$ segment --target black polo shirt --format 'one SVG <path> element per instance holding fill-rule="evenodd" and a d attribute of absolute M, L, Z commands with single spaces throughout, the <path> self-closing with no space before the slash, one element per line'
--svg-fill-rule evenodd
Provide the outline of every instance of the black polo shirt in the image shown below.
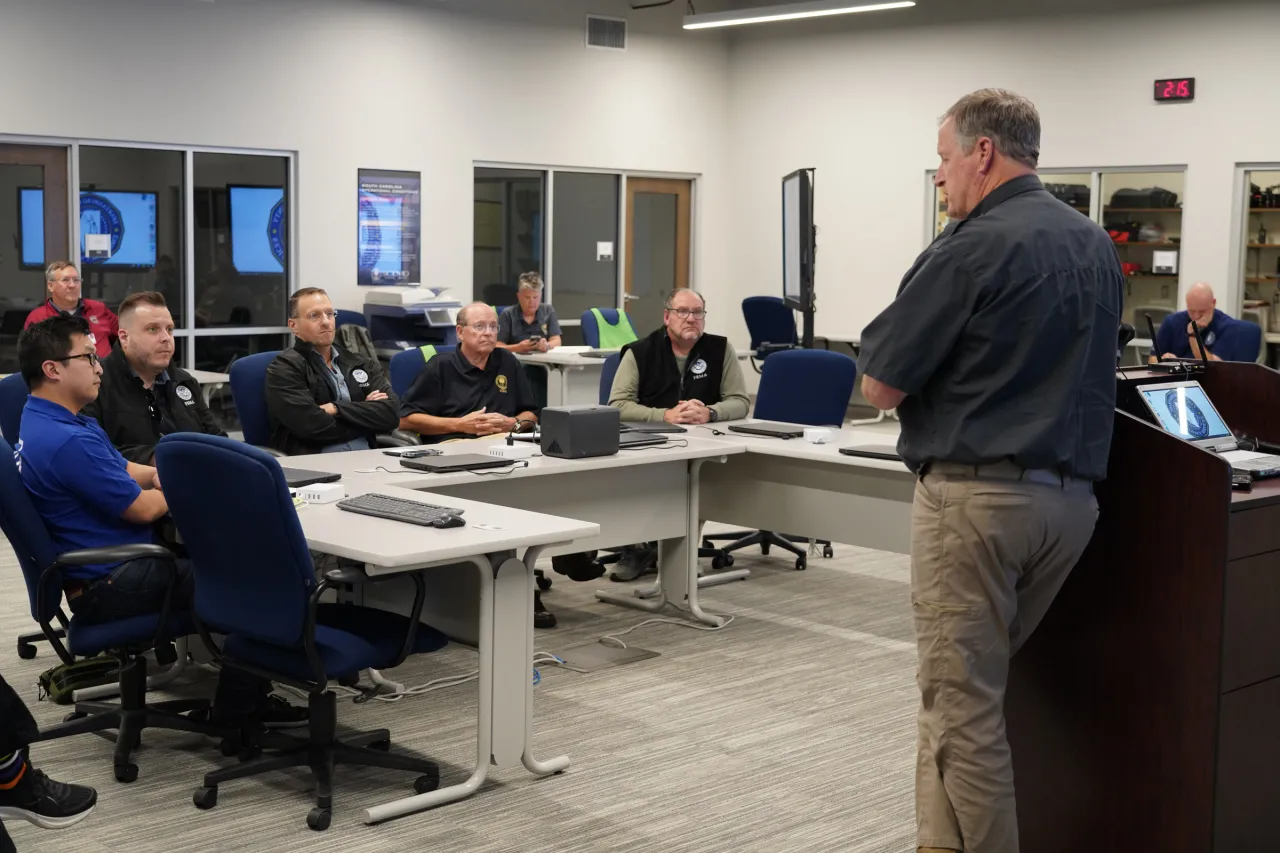
<path fill-rule="evenodd" d="M 903 427 L 898 447 L 905 462 L 918 473 L 931 461 L 982 464 L 1008 460 L 1027 469 L 1049 469 L 1094 482 L 1105 477 L 1115 406 L 1115 359 L 1124 280 L 1113 243 L 1100 226 L 1049 194 L 1034 174 L 1009 181 L 990 194 L 965 219 L 948 228 L 918 258 L 901 283 L 896 300 L 862 333 L 861 372 L 908 395 L 897 410 Z"/>
<path fill-rule="evenodd" d="M 484 408 L 488 412 L 512 417 L 527 411 L 538 413 L 540 407 L 531 389 L 522 366 L 516 356 L 504 349 L 496 348 L 489 356 L 484 368 L 477 368 L 466 359 L 460 347 L 452 353 L 438 355 L 429 360 L 402 399 L 400 410 L 401 417 L 419 413 L 439 417 L 458 418 Z M 430 441 L 472 436 L 459 433 L 423 437 Z"/>

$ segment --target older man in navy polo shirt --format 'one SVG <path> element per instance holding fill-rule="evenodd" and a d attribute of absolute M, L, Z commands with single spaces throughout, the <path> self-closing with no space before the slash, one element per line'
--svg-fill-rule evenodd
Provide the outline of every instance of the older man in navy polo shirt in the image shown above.
<path fill-rule="evenodd" d="M 1187 309 L 1167 316 L 1156 333 L 1155 347 L 1150 360 L 1155 361 L 1155 354 L 1160 353 L 1166 358 L 1202 358 L 1200 350 L 1191 327 L 1192 321 L 1198 326 L 1209 360 L 1252 362 L 1257 360 L 1261 337 L 1249 334 L 1248 323 L 1232 317 L 1216 308 L 1216 299 L 1210 285 L 1200 282 L 1192 286 L 1186 296 Z"/>
<path fill-rule="evenodd" d="M 88 323 L 81 317 L 57 316 L 28 327 L 19 339 L 19 358 L 23 376 L 31 392 L 23 411 L 17 458 L 23 481 L 59 552 L 153 542 L 153 524 L 169 513 L 155 468 L 124 460 L 95 420 L 78 413 L 98 396 L 102 370 Z M 69 569 L 64 576 L 68 604 L 79 623 L 95 624 L 159 612 L 169 583 L 173 582 L 172 603 L 179 608 L 191 608 L 194 582 L 190 560 L 162 561 L 151 557 Z M 223 725 L 239 725 L 252 720 L 267 726 L 304 725 L 308 712 L 269 695 L 270 683 L 229 667 L 222 672 L 214 702 L 214 720 Z"/>

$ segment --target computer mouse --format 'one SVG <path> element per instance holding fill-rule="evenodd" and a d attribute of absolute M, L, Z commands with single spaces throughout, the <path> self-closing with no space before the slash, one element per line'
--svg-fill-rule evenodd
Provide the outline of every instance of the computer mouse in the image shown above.
<path fill-rule="evenodd" d="M 431 522 L 434 528 L 441 529 L 455 528 L 465 526 L 465 521 L 459 516 L 448 515 L 437 518 Z"/>

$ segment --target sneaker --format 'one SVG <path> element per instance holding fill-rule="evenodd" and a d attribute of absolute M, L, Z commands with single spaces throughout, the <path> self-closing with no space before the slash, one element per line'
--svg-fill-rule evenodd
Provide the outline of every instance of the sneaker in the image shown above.
<path fill-rule="evenodd" d="M 656 551 L 644 545 L 630 546 L 624 549 L 610 576 L 611 581 L 624 582 L 633 581 L 646 574 L 656 573 Z"/>
<path fill-rule="evenodd" d="M 309 707 L 292 705 L 282 697 L 272 694 L 267 697 L 264 704 L 252 715 L 253 719 L 267 729 L 295 728 L 307 726 L 309 722 Z"/>
<path fill-rule="evenodd" d="M 534 608 L 534 628 L 544 629 L 555 628 L 557 621 L 555 615 L 545 608 L 541 601 L 540 592 L 535 591 Z"/>
<path fill-rule="evenodd" d="M 21 819 L 44 829 L 60 829 L 72 826 L 87 816 L 95 807 L 97 796 L 96 790 L 87 786 L 57 782 L 28 764 L 23 777 L 13 789 L 0 791 L 0 822 Z"/>
<path fill-rule="evenodd" d="M 590 582 L 603 576 L 605 572 L 605 567 L 593 558 L 594 552 L 558 555 L 552 558 L 552 566 L 554 571 L 567 577 L 576 582 Z"/>

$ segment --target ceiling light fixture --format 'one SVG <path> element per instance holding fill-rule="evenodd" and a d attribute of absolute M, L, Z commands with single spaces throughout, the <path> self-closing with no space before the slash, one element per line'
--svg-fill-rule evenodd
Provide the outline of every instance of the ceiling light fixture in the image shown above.
<path fill-rule="evenodd" d="M 857 5 L 852 4 L 846 0 L 816 0 L 818 1 L 754 8 L 737 11 L 688 15 L 683 18 L 683 28 L 688 30 L 771 22 L 908 8 L 917 5 L 913 0 Z"/>

